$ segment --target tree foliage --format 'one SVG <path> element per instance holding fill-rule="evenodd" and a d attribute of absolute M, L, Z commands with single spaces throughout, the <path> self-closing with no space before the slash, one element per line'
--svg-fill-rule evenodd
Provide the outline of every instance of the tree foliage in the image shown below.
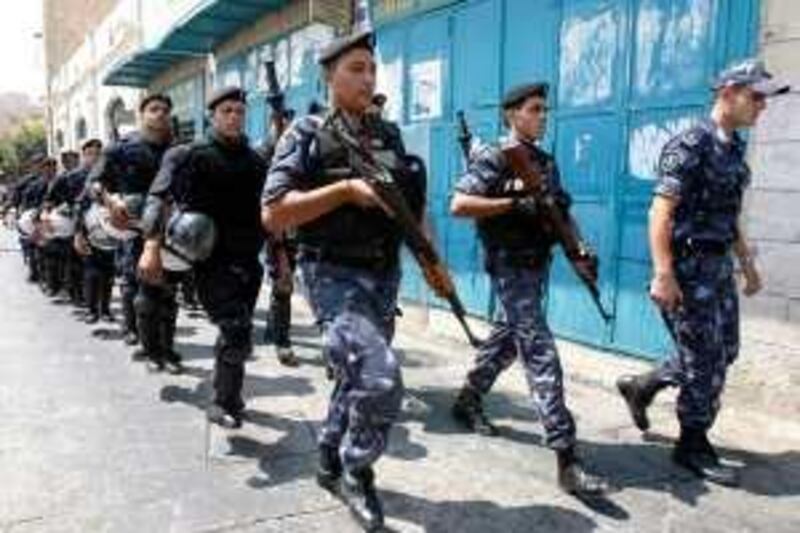
<path fill-rule="evenodd" d="M 18 174 L 22 165 L 37 153 L 46 153 L 47 149 L 46 134 L 44 124 L 41 119 L 29 119 L 7 134 L 0 138 L 0 172 L 8 176 L 12 176 Z"/>

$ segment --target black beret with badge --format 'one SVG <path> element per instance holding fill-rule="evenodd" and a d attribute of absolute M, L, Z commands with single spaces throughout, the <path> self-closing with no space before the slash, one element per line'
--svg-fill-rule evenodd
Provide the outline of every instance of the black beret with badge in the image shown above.
<path fill-rule="evenodd" d="M 321 50 L 318 61 L 321 66 L 328 66 L 346 52 L 355 49 L 362 48 L 374 53 L 375 41 L 374 33 L 370 31 L 362 31 L 337 38 Z"/>
<path fill-rule="evenodd" d="M 235 86 L 226 86 L 215 90 L 207 100 L 207 110 L 212 111 L 221 103 L 230 100 L 246 103 L 246 91 L 239 87 Z"/>
<path fill-rule="evenodd" d="M 516 107 L 526 100 L 528 98 L 532 96 L 538 96 L 546 99 L 548 92 L 548 83 L 525 83 L 527 84 L 518 85 L 510 89 L 503 98 L 501 104 L 503 109 L 505 110 Z"/>
<path fill-rule="evenodd" d="M 170 97 L 163 93 L 151 93 L 144 96 L 141 100 L 139 104 L 139 111 L 143 112 L 146 107 L 152 102 L 156 101 L 161 102 L 167 106 L 171 110 L 173 107 L 173 103 Z"/>

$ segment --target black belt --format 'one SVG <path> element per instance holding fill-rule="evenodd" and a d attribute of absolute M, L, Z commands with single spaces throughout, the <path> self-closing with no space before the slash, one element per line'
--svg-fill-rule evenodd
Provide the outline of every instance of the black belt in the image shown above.
<path fill-rule="evenodd" d="M 300 260 L 316 262 L 327 262 L 339 265 L 376 271 L 385 271 L 397 264 L 397 256 L 387 254 L 380 250 L 361 248 L 356 249 L 352 248 L 316 247 L 305 245 L 299 245 L 298 252 Z"/>
<path fill-rule="evenodd" d="M 675 245 L 675 253 L 680 257 L 711 255 L 725 255 L 730 252 L 731 244 L 724 241 L 704 240 L 688 239 Z"/>
<path fill-rule="evenodd" d="M 491 249 L 486 251 L 486 266 L 491 271 L 493 265 L 502 264 L 514 268 L 532 268 L 537 269 L 545 267 L 549 264 L 551 257 L 549 250 L 545 251 L 543 250 L 529 251 L 531 250 L 520 251 L 501 249 Z"/>

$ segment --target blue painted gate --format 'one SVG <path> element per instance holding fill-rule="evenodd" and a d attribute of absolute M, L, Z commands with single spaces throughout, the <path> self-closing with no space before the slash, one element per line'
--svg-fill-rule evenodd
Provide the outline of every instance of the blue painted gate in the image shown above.
<path fill-rule="evenodd" d="M 560 254 L 556 258 L 549 287 L 548 312 L 553 329 L 560 335 L 598 346 L 652 358 L 662 356 L 669 348 L 668 338 L 645 290 L 650 268 L 646 237 L 646 213 L 653 185 L 653 170 L 661 146 L 673 134 L 707 112 L 710 96 L 708 84 L 715 72 L 734 59 L 752 53 L 756 40 L 759 0 L 481 0 L 469 1 L 419 0 L 413 2 L 373 1 L 378 27 L 379 89 L 389 95 L 388 116 L 402 125 L 408 149 L 423 156 L 429 165 L 428 213 L 433 232 L 454 276 L 460 293 L 472 314 L 489 317 L 494 307 L 472 224 L 449 217 L 448 206 L 454 180 L 464 167 L 455 137 L 454 112 L 463 108 L 476 134 L 484 140 L 495 139 L 501 130 L 498 102 L 503 91 L 520 81 L 545 80 L 551 84 L 553 111 L 545 147 L 556 155 L 565 181 L 575 200 L 574 213 L 601 258 L 601 291 L 604 304 L 615 311 L 616 319 L 606 326 L 599 318 L 586 293 Z M 402 294 L 407 298 L 439 305 L 426 291 L 417 268 L 407 259 Z"/>

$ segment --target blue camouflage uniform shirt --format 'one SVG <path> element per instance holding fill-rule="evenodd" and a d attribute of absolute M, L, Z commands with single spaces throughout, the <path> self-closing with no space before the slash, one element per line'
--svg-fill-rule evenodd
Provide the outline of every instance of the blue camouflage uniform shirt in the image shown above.
<path fill-rule="evenodd" d="M 730 246 L 738 237 L 737 222 L 742 206 L 743 194 L 750 182 L 750 170 L 745 160 L 745 142 L 735 132 L 730 139 L 725 140 L 714 122 L 707 118 L 669 141 L 663 149 L 658 168 L 658 179 L 653 193 L 678 200 L 673 221 L 673 244 L 678 248 L 691 243 L 708 243 L 724 246 Z"/>

